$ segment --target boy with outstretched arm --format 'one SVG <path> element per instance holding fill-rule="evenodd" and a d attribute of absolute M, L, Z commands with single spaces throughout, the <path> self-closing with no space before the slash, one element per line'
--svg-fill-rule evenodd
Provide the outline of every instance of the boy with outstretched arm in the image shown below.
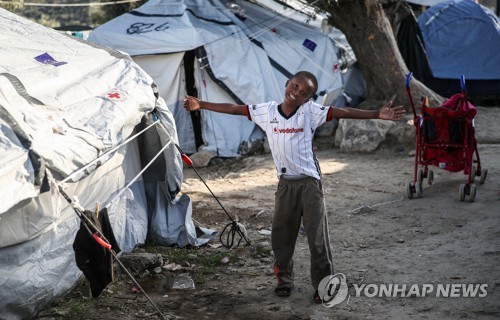
<path fill-rule="evenodd" d="M 302 222 L 307 236 L 311 257 L 311 280 L 315 291 L 314 298 L 315 303 L 322 303 L 317 290 L 320 282 L 324 277 L 334 274 L 327 219 L 319 165 L 313 150 L 313 138 L 315 130 L 322 124 L 335 118 L 370 119 L 398 120 L 404 117 L 405 111 L 402 106 L 391 108 L 392 100 L 377 110 L 363 110 L 351 108 L 340 108 L 323 106 L 310 100 L 318 88 L 316 77 L 310 72 L 300 71 L 286 82 L 284 102 L 278 103 L 273 101 L 254 105 L 237 105 L 226 103 L 213 103 L 199 100 L 193 97 L 185 97 L 184 108 L 190 111 L 201 109 L 230 114 L 247 116 L 249 120 L 254 122 L 265 131 L 278 173 L 279 181 L 275 197 L 275 208 L 272 225 L 271 242 L 275 257 L 274 272 L 277 278 L 276 295 L 284 297 L 290 296 L 293 285 L 293 254 L 298 233 Z"/>

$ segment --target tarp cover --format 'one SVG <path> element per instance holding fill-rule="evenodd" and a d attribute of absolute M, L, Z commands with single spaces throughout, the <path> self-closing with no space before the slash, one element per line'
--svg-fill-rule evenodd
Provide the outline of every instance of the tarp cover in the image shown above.
<path fill-rule="evenodd" d="M 158 152 L 162 145 L 168 145 L 163 154 L 164 169 L 155 178 L 164 186 L 163 191 L 155 196 L 168 199 L 180 189 L 182 178 L 182 164 L 180 156 L 171 142 L 177 142 L 176 128 L 172 115 L 161 98 L 157 99 L 153 80 L 126 55 L 84 42 L 38 25 L 0 8 L 0 126 L 0 240 L 0 319 L 30 319 L 44 306 L 73 286 L 82 274 L 76 266 L 72 243 L 79 225 L 78 218 L 73 209 L 61 196 L 55 183 L 69 177 L 64 184 L 65 192 L 71 196 L 78 196 L 78 203 L 88 210 L 94 208 L 97 201 L 107 207 L 116 238 L 122 251 L 130 251 L 139 243 L 144 243 L 148 230 L 147 196 L 142 178 L 135 180 L 143 165 L 143 150 L 148 149 L 150 153 Z M 138 145 L 137 140 L 121 145 L 134 131 L 137 125 L 155 109 L 160 121 L 151 131 L 162 137 L 157 144 Z M 79 174 L 70 174 L 104 154 L 100 160 Z M 184 218 L 179 224 L 185 225 Z"/>
<path fill-rule="evenodd" d="M 116 18 L 95 29 L 89 36 L 89 40 L 129 53 L 155 79 L 160 89 L 160 95 L 164 97 L 175 118 L 178 127 L 181 147 L 187 152 L 196 152 L 190 114 L 182 109 L 182 100 L 186 95 L 183 53 L 190 50 L 196 50 L 195 75 L 199 98 L 214 102 L 233 102 L 249 104 L 272 100 L 281 101 L 286 79 L 301 69 L 312 71 L 318 76 L 320 85 L 319 91 L 323 93 L 332 92 L 342 87 L 342 79 L 334 46 L 331 40 L 316 29 L 298 22 L 291 22 L 285 17 L 244 1 L 237 4 L 245 10 L 232 9 L 232 4 L 218 1 L 192 0 L 151 0 L 139 8 Z M 220 156 L 237 156 L 239 143 L 249 139 L 256 127 L 243 117 L 230 117 L 202 110 L 202 134 L 205 145 L 203 149 L 216 152 Z"/>
<path fill-rule="evenodd" d="M 423 37 L 428 58 L 434 78 L 453 79 L 459 79 L 462 74 L 466 79 L 483 80 L 491 80 L 500 79 L 500 20 L 487 8 L 471 0 L 452 0 L 441 2 L 431 7 L 418 17 L 418 21 Z"/>

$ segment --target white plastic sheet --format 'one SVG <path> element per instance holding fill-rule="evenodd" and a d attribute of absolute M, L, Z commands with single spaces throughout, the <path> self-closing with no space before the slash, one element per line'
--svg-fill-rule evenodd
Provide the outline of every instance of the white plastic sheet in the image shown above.
<path fill-rule="evenodd" d="M 144 180 L 152 176 L 166 187 L 164 197 L 179 192 L 182 180 L 182 165 L 180 155 L 172 143 L 160 154 L 162 174 L 138 175 L 147 163 L 143 162 L 145 154 L 154 155 L 170 140 L 177 141 L 177 134 L 173 116 L 162 99 L 156 97 L 156 86 L 148 75 L 126 55 L 69 37 L 0 9 L 0 121 L 0 193 L 2 197 L 0 208 L 0 319 L 30 319 L 43 307 L 72 287 L 82 274 L 76 266 L 72 244 L 79 225 L 78 218 L 73 209 L 58 192 L 58 183 L 67 180 L 62 186 L 69 197 L 78 196 L 77 203 L 91 211 L 99 201 L 102 206 L 107 206 L 110 220 L 122 251 L 131 251 L 137 244 L 145 242 L 148 231 L 148 213 L 149 205 Z M 145 117 L 150 115 L 154 110 L 161 121 L 149 131 L 158 143 L 152 145 L 139 137 L 125 144 Z"/>

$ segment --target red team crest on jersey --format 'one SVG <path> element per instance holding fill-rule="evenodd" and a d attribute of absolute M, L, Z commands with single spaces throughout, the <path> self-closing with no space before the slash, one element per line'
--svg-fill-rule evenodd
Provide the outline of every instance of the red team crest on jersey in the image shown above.
<path fill-rule="evenodd" d="M 274 124 L 273 129 L 273 133 L 276 134 L 278 133 L 278 130 L 277 126 L 279 122 L 278 121 L 276 118 L 277 117 L 273 118 L 270 122 L 273 126 Z"/>

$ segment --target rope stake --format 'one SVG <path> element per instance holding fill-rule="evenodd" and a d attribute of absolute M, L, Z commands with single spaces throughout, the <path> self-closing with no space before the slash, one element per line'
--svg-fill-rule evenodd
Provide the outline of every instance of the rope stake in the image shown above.
<path fill-rule="evenodd" d="M 191 167 L 199 178 L 203 183 L 220 206 L 231 221 L 223 229 L 219 237 L 220 242 L 225 248 L 229 249 L 233 247 L 236 235 L 240 237 L 236 245 L 237 248 L 244 239 L 247 245 L 252 245 L 247 236 L 246 228 L 241 224 L 233 219 L 233 218 L 224 207 L 217 197 L 212 191 L 205 181 L 201 176 L 198 171 L 193 165 L 193 161 L 186 155 L 178 145 L 174 143 L 175 146 L 181 155 L 183 161 Z M 227 233 L 226 240 L 225 244 L 223 238 L 225 233 Z"/>

